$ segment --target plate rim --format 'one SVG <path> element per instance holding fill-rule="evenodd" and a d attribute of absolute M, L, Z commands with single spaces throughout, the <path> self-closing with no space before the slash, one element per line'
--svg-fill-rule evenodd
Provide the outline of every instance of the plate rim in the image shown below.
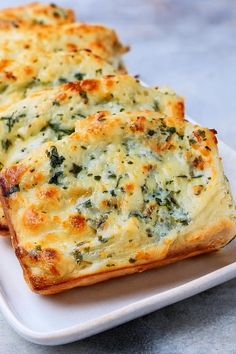
<path fill-rule="evenodd" d="M 0 289 L 0 308 L 8 323 L 14 328 L 17 333 L 29 341 L 33 343 L 44 345 L 55 345 L 64 344 L 91 336 L 131 320 L 187 298 L 230 280 L 236 277 L 236 261 L 228 265 L 183 284 L 157 294 L 135 302 L 126 306 L 121 310 L 115 310 L 110 313 L 100 317 L 95 320 L 89 320 L 83 324 L 75 325 L 59 330 L 45 332 L 34 331 L 22 323 L 20 321 L 11 309 L 2 292 Z"/>

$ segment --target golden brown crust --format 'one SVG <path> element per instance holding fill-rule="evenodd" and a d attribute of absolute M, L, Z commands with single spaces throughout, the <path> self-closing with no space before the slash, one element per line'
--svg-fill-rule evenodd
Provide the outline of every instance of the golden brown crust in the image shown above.
<path fill-rule="evenodd" d="M 6 52 L 14 58 L 19 53 L 17 52 L 26 53 L 30 48 L 34 51 L 38 49 L 48 52 L 55 52 L 63 50 L 65 51 L 74 53 L 81 49 L 91 49 L 95 55 L 96 54 L 103 58 L 113 62 L 117 66 L 121 64 L 121 55 L 128 51 L 128 47 L 121 44 L 115 31 L 107 27 L 99 25 L 91 25 L 84 23 L 74 23 L 62 25 L 61 26 L 51 25 L 37 26 L 32 29 L 32 26 L 20 26 L 17 30 L 7 23 L 2 21 L 0 27 L 1 37 L 0 35 L 1 51 L 3 56 Z"/>
<path fill-rule="evenodd" d="M 201 254 L 217 251 L 228 243 L 236 233 L 236 225 L 231 220 L 223 219 L 216 224 L 205 228 L 199 232 L 188 236 L 192 240 L 188 243 L 179 245 L 173 244 L 170 248 L 166 258 L 164 259 L 136 265 L 132 265 L 121 269 L 113 270 L 108 270 L 104 272 L 65 281 L 58 284 L 45 284 L 42 278 L 33 277 L 29 269 L 23 266 L 24 275 L 25 279 L 32 290 L 37 293 L 44 295 L 50 295 L 61 292 L 76 287 L 92 285 L 101 282 L 114 278 L 145 271 L 150 269 L 157 268 Z M 16 241 L 17 237 L 13 230 L 13 245 Z"/>
<path fill-rule="evenodd" d="M 231 241 L 236 234 L 236 225 L 232 220 L 224 218 L 213 225 L 206 227 L 199 231 L 185 236 L 184 238 L 185 242 L 179 243 L 173 243 L 170 247 L 168 252 L 165 258 L 154 261 L 147 261 L 141 264 L 135 265 L 114 270 L 108 269 L 107 271 L 64 281 L 57 283 L 49 283 L 45 278 L 33 276 L 29 268 L 22 261 L 24 250 L 21 250 L 18 246 L 18 242 L 17 235 L 12 224 L 8 211 L 7 203 L 7 199 L 2 196 L 4 192 L 0 194 L 0 198 L 7 217 L 10 230 L 12 243 L 22 267 L 25 279 L 31 290 L 39 294 L 46 295 L 50 295 L 58 293 L 77 287 L 88 286 L 114 278 L 145 271 L 150 269 L 157 268 L 176 262 L 195 256 L 206 253 L 217 251 Z"/>

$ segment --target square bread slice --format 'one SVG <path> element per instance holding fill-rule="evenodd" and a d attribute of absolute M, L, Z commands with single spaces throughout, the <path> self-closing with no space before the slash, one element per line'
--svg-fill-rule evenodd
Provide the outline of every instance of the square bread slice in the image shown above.
<path fill-rule="evenodd" d="M 77 119 L 83 119 L 88 115 L 95 113 L 102 110 L 108 110 L 113 113 L 143 109 L 155 110 L 160 112 L 160 114 L 167 114 L 181 120 L 184 118 L 184 106 L 183 99 L 169 89 L 149 88 L 142 86 L 139 81 L 134 78 L 127 75 L 122 75 L 118 76 L 109 76 L 98 79 L 84 80 L 66 84 L 52 89 L 34 93 L 27 98 L 12 106 L 0 114 L 0 169 L 13 163 L 17 163 L 36 147 L 47 141 L 53 141 L 58 140 L 74 131 Z M 0 211 L 0 229 L 8 230 L 8 228 L 2 208 Z"/>
<path fill-rule="evenodd" d="M 106 112 L 101 112 L 77 122 L 77 128 L 75 133 L 56 142 L 46 143 L 18 164 L 3 170 L 0 176 L 0 184 L 2 188 L 1 198 L 9 223 L 13 245 L 17 256 L 23 269 L 25 278 L 31 289 L 40 294 L 51 294 L 75 287 L 92 284 L 116 277 L 160 266 L 199 254 L 216 250 L 227 244 L 236 234 L 236 217 L 235 208 L 217 149 L 217 142 L 214 131 L 152 111 L 138 111 L 140 112 L 111 114 Z"/>
<path fill-rule="evenodd" d="M 26 53 L 30 50 L 36 52 L 47 52 L 51 53 L 61 51 L 77 52 L 80 49 L 88 49 L 92 50 L 94 54 L 98 55 L 113 64 L 117 68 L 123 69 L 122 56 L 128 49 L 128 47 L 123 46 L 120 42 L 114 30 L 100 25 L 91 25 L 83 23 L 74 23 L 65 25 L 55 26 L 46 25 L 42 26 L 34 26 L 34 28 L 23 26 L 15 28 L 7 23 L 0 23 L 0 57 L 4 57 L 6 56 L 13 59 L 17 59 L 19 54 Z"/>
<path fill-rule="evenodd" d="M 0 21 L 8 22 L 16 27 L 27 24 L 32 25 L 55 25 L 55 24 L 59 25 L 74 22 L 75 18 L 74 12 L 70 9 L 58 6 L 54 4 L 40 3 L 35 2 L 25 5 L 2 9 L 0 11 Z"/>
<path fill-rule="evenodd" d="M 0 111 L 4 110 L 10 105 L 24 98 L 33 91 L 37 91 L 45 89 L 49 87 L 57 86 L 67 82 L 84 79 L 100 77 L 104 75 L 113 75 L 117 73 L 116 69 L 104 59 L 94 54 L 88 50 L 80 50 L 75 53 L 64 52 L 48 53 L 38 51 L 36 53 L 30 49 L 27 53 L 19 54 L 17 60 L 8 57 L 0 58 Z"/>

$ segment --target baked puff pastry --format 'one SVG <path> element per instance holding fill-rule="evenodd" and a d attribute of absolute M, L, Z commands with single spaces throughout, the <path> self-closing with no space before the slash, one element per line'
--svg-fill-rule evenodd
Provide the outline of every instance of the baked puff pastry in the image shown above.
<path fill-rule="evenodd" d="M 27 98 L 12 106 L 0 114 L 0 171 L 3 166 L 8 166 L 19 161 L 35 148 L 48 141 L 60 140 L 63 136 L 68 135 L 74 132 L 76 121 L 79 119 L 85 119 L 87 115 L 95 113 L 102 110 L 108 110 L 113 113 L 143 109 L 157 110 L 162 114 L 167 114 L 183 121 L 184 113 L 184 108 L 183 99 L 169 89 L 149 88 L 143 86 L 134 78 L 127 75 L 117 76 L 109 76 L 97 79 L 84 80 L 68 83 L 52 89 L 34 93 Z M 8 227 L 2 209 L 0 209 L 0 229 L 8 230 Z M 98 75 L 105 73 L 106 69 L 99 68 L 97 72 Z M 92 74 L 95 64 L 89 68 L 85 66 Z"/>
<path fill-rule="evenodd" d="M 14 27 L 17 28 L 22 25 L 33 25 L 31 26 L 40 25 L 60 25 L 68 23 L 74 22 L 75 18 L 74 13 L 71 9 L 61 7 L 54 4 L 40 3 L 35 2 L 26 5 L 9 8 L 1 9 L 0 12 L 0 25 L 2 21 L 3 23 L 8 23 Z"/>
<path fill-rule="evenodd" d="M 2 191 L 1 198 L 10 227 L 13 246 L 24 272 L 25 279 L 33 291 L 42 294 L 51 294 L 75 287 L 97 283 L 111 278 L 133 273 L 160 266 L 199 254 L 216 250 L 227 244 L 236 235 L 235 208 L 218 153 L 215 132 L 183 120 L 177 120 L 170 116 L 151 111 L 136 111 L 138 112 L 112 114 L 101 112 L 77 122 L 75 133 L 56 142 L 46 143 L 18 164 L 2 170 L 0 181 Z"/>

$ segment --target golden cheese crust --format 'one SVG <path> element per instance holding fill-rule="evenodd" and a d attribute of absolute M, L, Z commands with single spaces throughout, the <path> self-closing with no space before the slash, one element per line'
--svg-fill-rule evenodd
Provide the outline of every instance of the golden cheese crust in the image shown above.
<path fill-rule="evenodd" d="M 111 62 L 116 68 L 123 66 L 121 56 L 129 49 L 121 44 L 114 30 L 100 25 L 91 25 L 83 23 L 75 23 L 57 26 L 50 25 L 38 26 L 32 28 L 25 26 L 15 28 L 2 23 L 0 27 L 0 56 L 14 59 L 18 58 L 19 53 L 26 53 L 30 50 L 36 53 L 39 51 L 52 53 L 60 51 L 68 51 L 74 53 L 81 49 L 88 49 L 92 50 L 94 54 L 98 55 L 106 60 Z"/>
<path fill-rule="evenodd" d="M 25 5 L 2 9 L 0 11 L 0 22 L 1 23 L 17 28 L 22 25 L 56 25 L 60 25 L 73 22 L 75 21 L 75 17 L 74 12 L 70 9 L 61 7 L 54 4 L 40 3 L 36 2 Z"/>
<path fill-rule="evenodd" d="M 51 87 L 57 86 L 70 81 L 100 77 L 104 75 L 113 75 L 117 73 L 117 70 L 105 60 L 94 54 L 89 50 L 81 50 L 75 53 L 61 52 L 49 53 L 29 51 L 25 53 L 18 55 L 17 61 L 13 59 L 5 57 L 0 59 L 0 111 L 4 110 L 9 106 L 18 101 L 28 96 L 33 91 L 39 91 Z"/>
<path fill-rule="evenodd" d="M 0 168 L 18 162 L 34 148 L 47 141 L 54 141 L 60 139 L 65 135 L 71 134 L 74 130 L 77 119 L 83 119 L 88 115 L 103 110 L 109 110 L 113 113 L 143 109 L 155 110 L 182 120 L 184 116 L 184 106 L 183 99 L 170 90 L 166 89 L 152 88 L 147 88 L 143 86 L 135 79 L 127 75 L 120 75 L 116 76 L 109 76 L 97 79 L 90 79 L 69 83 L 55 88 L 40 92 L 36 92 L 32 94 L 27 98 L 12 106 L 0 114 Z M 106 64 L 101 71 L 98 58 L 98 72 L 95 65 L 87 64 L 87 58 L 81 66 L 81 73 L 85 73 L 85 68 L 91 75 L 95 74 L 100 75 L 107 73 L 111 69 Z M 0 229 L 7 229 L 7 224 L 2 209 L 0 209 Z M 58 75 L 60 69 L 55 65 L 55 74 Z M 11 85 L 8 90 L 14 90 Z M 21 94 L 18 89 L 17 95 Z M 25 76 L 23 80 L 27 80 Z"/>
<path fill-rule="evenodd" d="M 5 111 L 7 107 L 29 95 L 31 92 L 53 86 L 57 86 L 65 82 L 69 82 L 77 79 L 96 78 L 105 75 L 111 75 L 116 73 L 116 69 L 110 64 L 100 57 L 95 55 L 90 50 L 81 50 L 75 53 L 71 53 L 59 52 L 51 54 L 44 53 L 40 56 L 28 52 L 23 55 L 19 55 L 17 61 L 10 59 L 0 59 L 0 111 Z M 0 150 L 9 150 L 9 145 L 13 144 L 12 139 L 11 142 L 3 130 L 0 134 L 1 146 Z M 2 208 L 0 206 L 0 229 L 8 231 L 8 229 Z M 20 115 L 24 114 L 22 111 Z"/>
<path fill-rule="evenodd" d="M 51 294 L 77 286 L 82 286 L 166 264 L 198 254 L 216 250 L 228 243 L 236 234 L 236 217 L 235 208 L 218 154 L 215 132 L 159 112 L 144 110 L 138 112 L 113 114 L 106 112 L 101 112 L 77 122 L 75 133 L 61 140 L 44 144 L 19 163 L 3 170 L 0 177 L 2 192 L 1 197 L 11 230 L 13 245 L 24 272 L 25 278 L 32 290 L 42 294 Z"/>

